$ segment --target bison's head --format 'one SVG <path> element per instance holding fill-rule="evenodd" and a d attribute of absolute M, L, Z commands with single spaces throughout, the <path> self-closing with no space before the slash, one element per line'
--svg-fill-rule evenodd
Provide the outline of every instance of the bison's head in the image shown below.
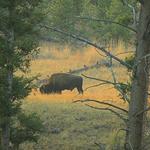
<path fill-rule="evenodd" d="M 53 87 L 49 84 L 44 84 L 46 85 L 42 85 L 39 89 L 42 94 L 46 94 L 53 93 Z"/>
<path fill-rule="evenodd" d="M 46 92 L 45 89 L 45 85 L 42 85 L 39 89 L 42 94 L 44 94 Z"/>

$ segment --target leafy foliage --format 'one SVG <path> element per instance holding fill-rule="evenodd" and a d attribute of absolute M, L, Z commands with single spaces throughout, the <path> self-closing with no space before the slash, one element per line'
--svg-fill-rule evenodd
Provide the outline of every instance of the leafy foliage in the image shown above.
<path fill-rule="evenodd" d="M 133 18 L 132 9 L 130 8 L 121 1 L 115 0 L 95 0 L 97 1 L 89 0 L 63 0 L 65 1 L 60 0 L 56 1 L 52 0 L 46 8 L 50 11 L 47 15 L 47 20 L 49 21 L 45 22 L 51 26 L 52 26 L 68 32 L 75 33 L 78 35 L 98 41 L 102 42 L 105 41 L 109 42 L 112 38 L 114 41 L 123 40 L 129 43 L 129 40 L 134 38 L 134 34 L 127 29 L 122 27 L 119 25 L 115 24 L 105 21 L 94 21 L 90 19 L 80 19 L 79 16 L 84 17 L 95 18 L 101 20 L 107 20 L 115 22 L 117 22 L 126 26 L 132 26 L 133 24 Z M 51 40 L 59 40 L 69 42 L 73 40 L 68 37 L 52 32 L 45 32 L 45 36 L 49 36 Z M 127 2 L 132 5 L 135 9 L 136 10 L 138 9 L 137 2 L 134 0 Z"/>
<path fill-rule="evenodd" d="M 129 99 L 131 92 L 131 83 L 130 82 L 124 83 L 121 82 L 116 85 L 118 86 L 115 86 L 115 90 L 116 88 L 119 93 L 120 98 L 126 102 L 130 102 L 130 99 Z"/>
<path fill-rule="evenodd" d="M 5 130 L 5 125 L 11 125 L 15 116 L 17 116 L 21 111 L 21 105 L 22 101 L 30 92 L 33 86 L 32 81 L 36 78 L 27 78 L 23 76 L 19 77 L 15 76 L 15 72 L 18 70 L 25 72 L 27 72 L 29 67 L 32 56 L 38 53 L 38 48 L 39 24 L 43 19 L 44 15 L 42 13 L 40 6 L 42 0 L 33 0 L 29 1 L 19 0 L 0 0 L 0 14 L 1 12 L 0 19 L 0 126 L 1 130 Z M 32 123 L 36 122 L 32 117 L 38 118 L 35 116 L 31 116 L 28 118 L 22 115 L 25 120 L 22 124 L 28 120 Z M 28 132 L 28 130 L 21 130 L 20 129 L 21 133 L 17 132 L 17 134 Z M 31 140 L 30 136 L 26 136 L 25 138 Z M 12 132 L 16 132 L 15 128 Z M 16 138 L 12 140 L 17 140 Z"/>
<path fill-rule="evenodd" d="M 22 143 L 27 141 L 32 142 L 37 142 L 38 139 L 41 132 L 42 134 L 44 127 L 42 124 L 42 121 L 40 119 L 37 115 L 38 114 L 33 113 L 28 115 L 23 114 L 25 113 L 21 113 L 17 115 L 17 117 L 11 127 L 11 139 L 10 139 L 13 145 L 13 147 L 18 148 L 21 143 L 22 145 Z"/>
<path fill-rule="evenodd" d="M 125 58 L 125 62 L 129 64 L 131 67 L 132 65 L 132 69 L 133 68 L 135 60 L 135 56 L 133 55 L 129 57 L 127 57 Z M 128 71 L 131 72 L 133 70 L 130 68 L 128 68 Z"/>

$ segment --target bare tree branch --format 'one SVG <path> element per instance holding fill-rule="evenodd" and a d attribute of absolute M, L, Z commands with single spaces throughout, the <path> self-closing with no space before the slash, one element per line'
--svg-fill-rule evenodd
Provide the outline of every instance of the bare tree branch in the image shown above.
<path fill-rule="evenodd" d="M 87 78 L 95 80 L 100 81 L 105 83 L 114 85 L 118 83 L 113 83 L 113 82 L 101 79 L 93 77 L 90 77 L 83 74 L 80 74 L 83 76 Z"/>
<path fill-rule="evenodd" d="M 113 59 L 117 61 L 124 66 L 128 67 L 126 68 L 131 68 L 132 70 L 132 67 L 128 64 L 122 60 L 112 54 L 103 47 L 100 46 L 88 40 L 77 36 L 78 35 L 71 34 L 61 30 L 54 27 L 49 26 L 45 25 L 41 25 L 41 27 L 43 27 L 47 29 L 49 29 L 62 34 L 66 36 L 68 36 L 76 39 L 83 42 L 88 44 L 100 50 L 108 56 L 112 57 Z"/>
<path fill-rule="evenodd" d="M 115 85 L 118 84 L 119 85 L 121 83 L 116 83 L 106 80 L 93 77 L 88 76 L 83 74 L 80 75 L 85 76 L 83 77 L 87 78 L 99 81 L 103 82 L 103 83 Z M 126 85 L 125 83 L 124 85 Z"/>
<path fill-rule="evenodd" d="M 116 134 L 115 138 L 116 140 L 118 136 L 121 130 L 122 131 L 127 132 L 129 130 L 122 128 L 118 129 L 118 130 Z M 127 120 L 126 119 L 126 121 L 127 121 Z"/>
<path fill-rule="evenodd" d="M 135 53 L 135 51 L 129 51 L 127 52 L 118 53 L 114 56 L 117 56 L 129 53 Z"/>
<path fill-rule="evenodd" d="M 137 33 L 137 31 L 131 27 L 125 25 L 118 22 L 113 21 L 109 20 L 99 19 L 91 17 L 85 17 L 77 16 L 77 18 L 81 19 L 94 21 L 101 22 L 109 23 L 118 25 L 123 27 L 127 29 L 136 33 Z"/>
<path fill-rule="evenodd" d="M 109 68 L 110 71 L 112 75 L 113 80 L 115 85 L 117 84 L 116 76 L 112 68 L 112 61 L 111 56 L 108 60 L 109 64 L 111 64 Z"/>
<path fill-rule="evenodd" d="M 138 59 L 136 63 L 132 66 L 132 69 L 136 68 L 141 62 L 142 64 L 142 61 L 145 61 L 146 65 L 145 64 L 145 70 L 148 75 L 148 71 L 147 73 L 146 69 L 148 66 L 147 65 L 150 65 L 148 62 L 146 64 L 147 59 L 150 58 L 150 54 L 146 54 L 146 55 Z M 147 92 L 147 94 L 148 94 L 148 93 Z"/>
<path fill-rule="evenodd" d="M 137 0 L 143 5 L 144 4 L 144 0 Z"/>
<path fill-rule="evenodd" d="M 101 110 L 106 110 L 111 112 L 117 116 L 121 119 L 126 123 L 127 119 L 123 117 L 120 113 L 117 112 L 112 109 L 108 108 L 103 108 L 92 106 L 88 104 L 84 104 L 87 106 L 94 109 Z"/>
<path fill-rule="evenodd" d="M 101 84 L 96 84 L 88 87 L 84 89 L 84 91 L 88 90 L 88 89 L 96 87 L 107 84 L 109 83 L 99 83 Z"/>
<path fill-rule="evenodd" d="M 150 110 L 150 107 L 147 108 L 135 114 L 135 116 L 138 116 Z"/>
<path fill-rule="evenodd" d="M 110 106 L 117 109 L 122 111 L 126 113 L 127 113 L 129 112 L 125 109 L 112 104 L 105 102 L 103 102 L 107 100 L 100 101 L 91 99 L 85 99 L 83 100 L 77 100 L 73 101 L 73 103 L 82 102 L 80 103 L 91 102 L 95 102 L 96 103 L 105 105 Z"/>
<path fill-rule="evenodd" d="M 112 66 L 110 65 L 109 69 L 112 75 L 112 76 L 114 82 L 114 86 L 116 90 L 117 88 L 117 92 L 118 90 L 121 95 L 123 100 L 128 102 L 129 104 L 130 99 L 127 94 L 123 91 L 122 90 L 120 86 L 120 83 L 117 83 L 115 72 L 113 70 Z M 112 61 L 110 57 L 109 63 L 112 63 Z"/>
<path fill-rule="evenodd" d="M 80 74 L 83 76 L 90 79 L 95 80 L 102 82 L 104 83 L 98 84 L 92 87 L 94 87 L 99 86 L 105 83 L 106 84 L 110 84 L 114 86 L 117 91 L 119 91 L 119 92 L 124 99 L 125 100 L 129 103 L 129 97 L 126 97 L 128 96 L 124 93 L 123 92 L 120 87 L 120 83 L 116 82 L 116 80 L 114 72 L 112 70 L 111 68 L 111 71 L 114 82 L 110 81 L 97 78 L 93 77 L 90 77 L 83 74 Z M 121 84 L 126 86 L 126 84 L 121 83 Z M 89 87 L 89 88 L 93 88 L 91 87 L 93 86 Z"/>
<path fill-rule="evenodd" d="M 97 78 L 93 77 L 90 77 L 83 74 L 80 74 L 86 78 L 93 79 L 91 80 L 96 80 L 102 82 L 101 84 L 93 85 L 93 88 L 94 87 L 99 86 L 105 83 L 105 84 L 109 84 L 113 85 L 116 90 L 120 93 L 123 98 L 123 100 L 127 101 L 129 103 L 130 101 L 129 97 L 123 92 L 120 86 L 121 85 L 125 85 L 126 87 L 126 84 L 120 83 L 117 82 L 116 79 L 115 75 L 112 69 L 112 67 L 110 67 L 111 69 L 110 68 L 114 82 L 110 81 Z M 88 88 L 92 88 L 92 86 L 90 87 Z"/>
<path fill-rule="evenodd" d="M 106 144 L 100 143 L 95 142 L 94 145 L 95 143 L 96 147 L 97 145 L 100 150 L 105 150 Z"/>
<path fill-rule="evenodd" d="M 136 17 L 137 19 L 135 7 L 128 3 L 127 0 L 122 0 L 123 4 L 124 4 L 132 10 L 133 18 L 133 24 L 136 29 L 137 22 Z"/>

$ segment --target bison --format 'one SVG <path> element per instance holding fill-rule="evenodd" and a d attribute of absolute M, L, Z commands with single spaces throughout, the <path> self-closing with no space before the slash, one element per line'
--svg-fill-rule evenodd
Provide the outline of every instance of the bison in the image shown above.
<path fill-rule="evenodd" d="M 77 89 L 79 93 L 79 94 L 83 94 L 83 90 L 82 87 L 83 81 L 82 77 L 75 75 L 73 75 L 65 73 L 56 73 L 52 75 L 51 76 L 48 83 L 41 86 L 40 88 L 40 92 L 43 93 L 49 94 L 50 93 L 57 93 L 62 94 L 60 93 L 64 90 L 71 90 L 71 92 L 74 88 L 78 88 Z"/>
<path fill-rule="evenodd" d="M 49 85 L 47 84 L 43 84 L 39 89 L 42 94 L 48 94 L 50 90 L 49 89 Z"/>

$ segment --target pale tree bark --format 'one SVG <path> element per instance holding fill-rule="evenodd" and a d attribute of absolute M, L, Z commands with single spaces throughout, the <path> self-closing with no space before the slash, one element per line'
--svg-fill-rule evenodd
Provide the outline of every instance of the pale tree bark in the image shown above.
<path fill-rule="evenodd" d="M 131 100 L 129 106 L 129 114 L 128 131 L 126 135 L 127 141 L 126 142 L 125 148 L 128 150 L 142 150 L 143 137 L 144 117 L 144 113 L 139 114 L 141 115 L 137 115 L 138 113 L 143 111 L 146 108 L 147 104 L 147 98 L 148 84 L 149 78 L 148 80 L 149 64 L 149 58 L 148 54 L 150 54 L 150 0 L 144 0 L 141 6 L 141 10 L 139 19 L 139 23 L 137 29 L 137 41 L 136 58 L 134 71 L 132 85 L 131 96 Z"/>

